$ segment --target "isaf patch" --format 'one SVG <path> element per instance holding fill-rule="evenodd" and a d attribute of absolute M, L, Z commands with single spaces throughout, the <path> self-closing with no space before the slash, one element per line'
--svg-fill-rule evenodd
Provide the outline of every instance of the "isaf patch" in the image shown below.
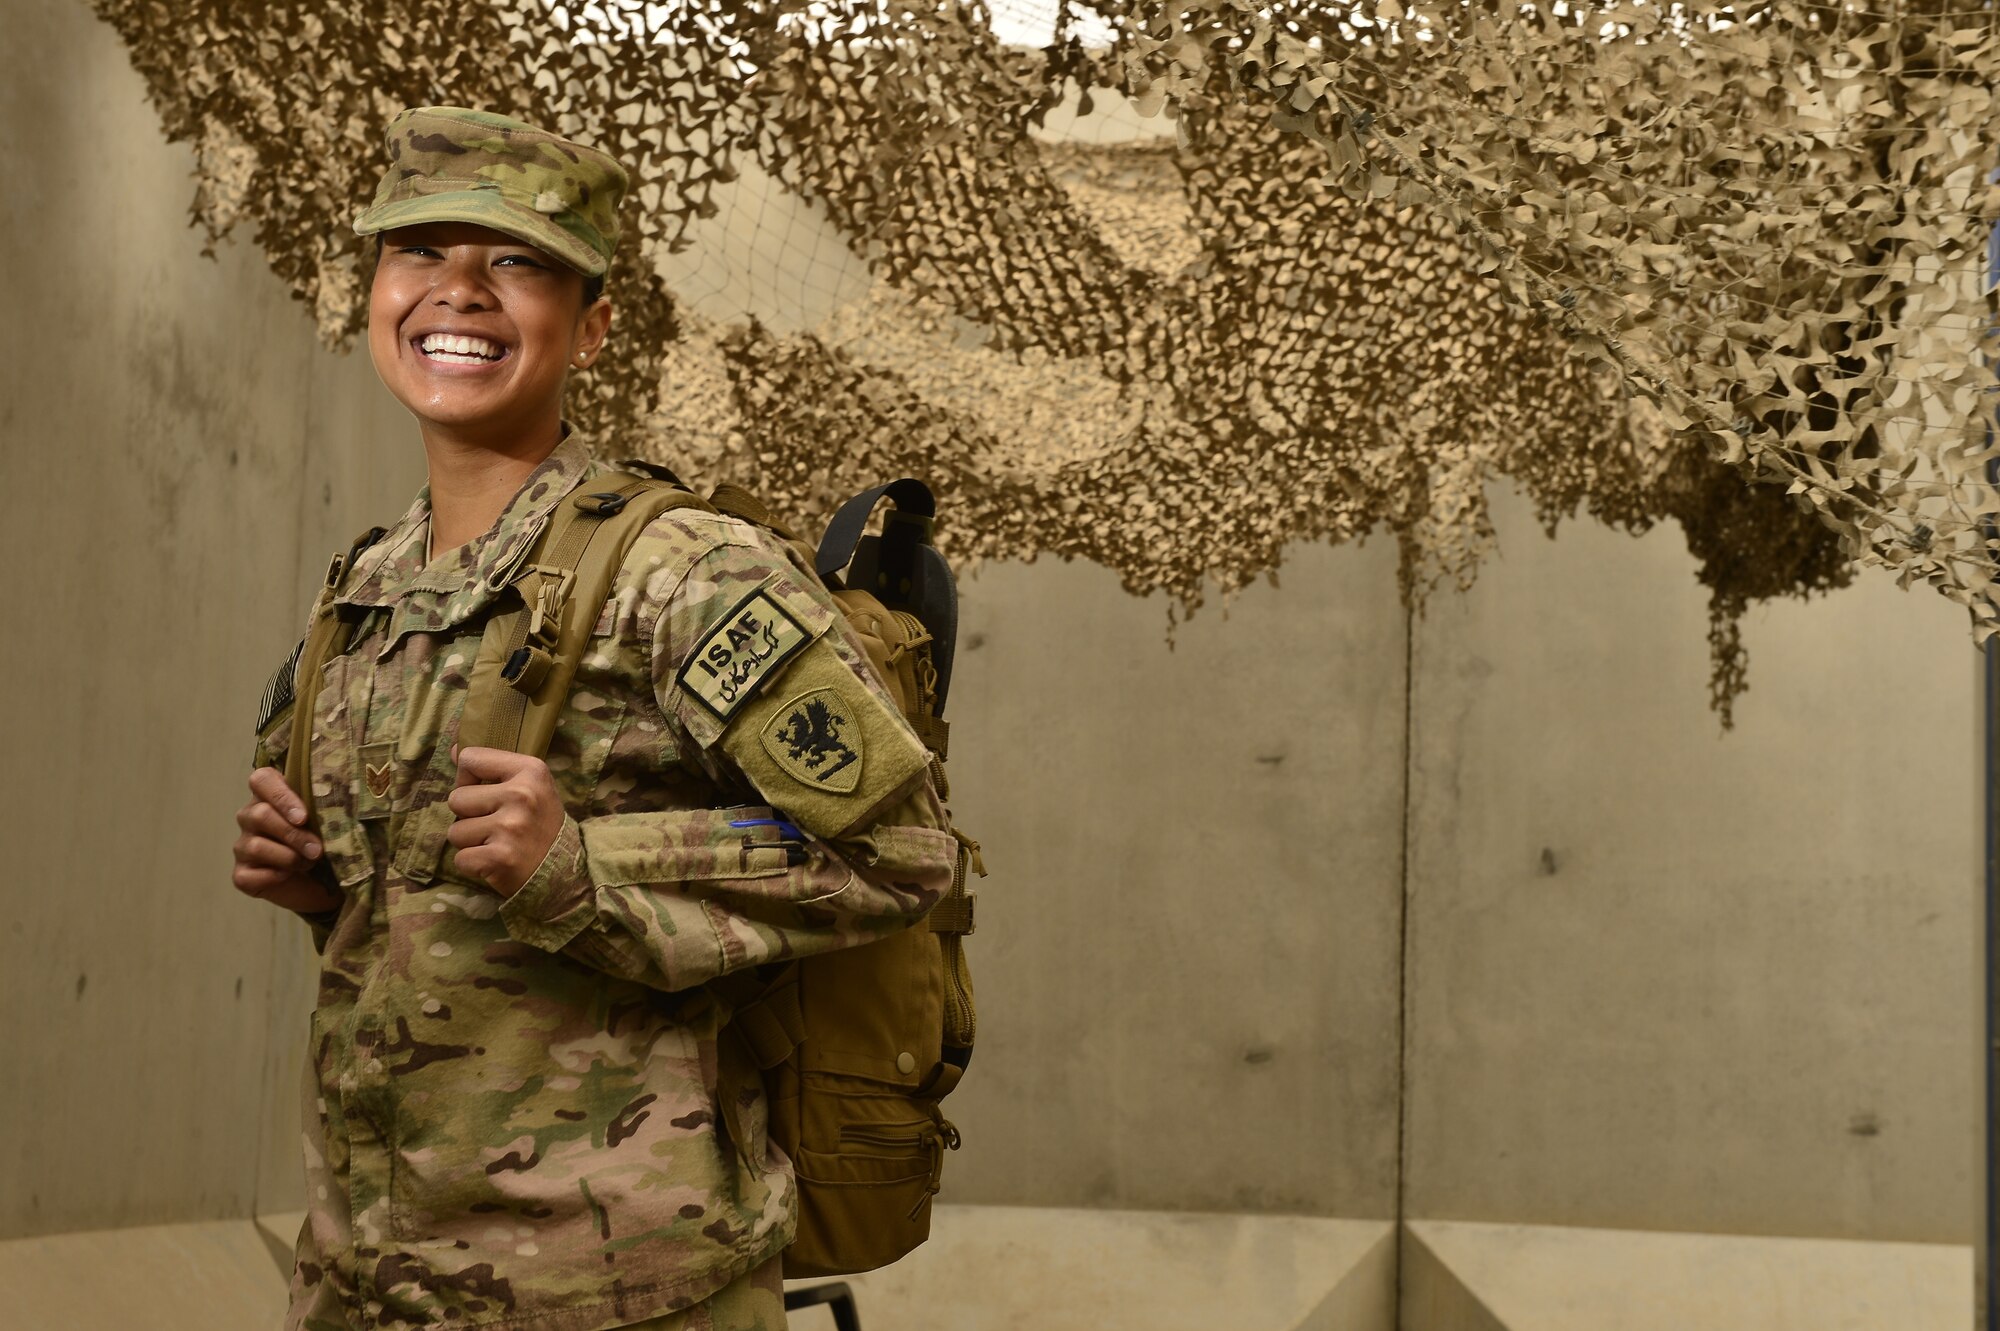
<path fill-rule="evenodd" d="M 782 705 L 763 725 L 759 735 L 763 746 L 780 768 L 805 785 L 841 794 L 852 793 L 859 784 L 862 772 L 864 745 L 862 727 L 854 721 L 854 710 L 836 688 L 819 688 L 801 694 Z"/>
<path fill-rule="evenodd" d="M 726 721 L 751 699 L 778 670 L 813 641 L 813 636 L 765 589 L 759 589 L 731 610 L 699 642 L 678 675 L 678 683 L 720 719 Z"/>

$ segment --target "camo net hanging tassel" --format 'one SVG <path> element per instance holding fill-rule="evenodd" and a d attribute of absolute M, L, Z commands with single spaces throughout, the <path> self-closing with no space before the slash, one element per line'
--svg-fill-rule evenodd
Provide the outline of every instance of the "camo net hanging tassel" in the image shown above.
<path fill-rule="evenodd" d="M 1955 2 L 1882 8 L 1791 2 L 1706 13 L 1642 3 L 1276 5 L 1235 0 L 1116 0 L 1043 12 L 955 3 L 439 3 L 340 0 L 304 5 L 96 0 L 128 44 L 171 138 L 196 145 L 195 218 L 212 239 L 245 225 L 336 346 L 361 331 L 370 252 L 348 229 L 380 170 L 380 127 L 402 106 L 441 102 L 490 108 L 598 144 L 633 172 L 629 242 L 609 275 L 619 333 L 571 406 L 602 451 L 649 455 L 748 485 L 810 528 L 845 494 L 890 474 L 924 474 L 944 496 L 954 556 L 1089 558 L 1139 592 L 1164 588 L 1183 612 L 1276 569 L 1290 543 L 1395 533 L 1406 598 L 1470 582 L 1493 541 L 1484 490 L 1500 476 L 1527 491 L 1547 526 L 1582 511 L 1629 532 L 1680 522 L 1711 594 L 1714 700 L 1725 721 L 1746 677 L 1736 620 L 1751 601 L 1843 586 L 1860 564 L 1886 565 L 1967 605 L 1981 637 L 1993 631 L 1991 300 L 1980 277 L 2000 129 L 2000 12 Z M 795 328 L 699 317 L 661 275 L 707 219 L 749 217 L 754 189 L 778 190 L 823 214 L 874 278 Z M 1092 104 L 1171 120 L 1172 137 L 1096 143 Z"/>

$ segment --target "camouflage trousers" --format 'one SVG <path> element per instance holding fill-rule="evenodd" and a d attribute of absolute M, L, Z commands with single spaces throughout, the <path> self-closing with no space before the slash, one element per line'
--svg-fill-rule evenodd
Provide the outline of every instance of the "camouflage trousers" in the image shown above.
<path fill-rule="evenodd" d="M 674 1313 L 636 1323 L 609 1324 L 599 1331 L 786 1331 L 787 1325 L 783 1296 L 782 1257 L 775 1257 L 717 1291 L 698 1305 Z M 344 1322 L 337 1324 L 318 1318 L 308 1319 L 304 1331 L 350 1331 Z"/>
<path fill-rule="evenodd" d="M 775 1257 L 716 1292 L 701 1303 L 683 1311 L 616 1328 L 615 1331 L 785 1331 L 787 1324 L 783 1298 L 782 1257 Z"/>

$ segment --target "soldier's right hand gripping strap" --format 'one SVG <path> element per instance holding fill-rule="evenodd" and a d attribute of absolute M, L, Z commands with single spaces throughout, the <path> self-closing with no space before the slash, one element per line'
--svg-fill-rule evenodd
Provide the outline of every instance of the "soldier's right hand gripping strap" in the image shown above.
<path fill-rule="evenodd" d="M 609 472 L 578 486 L 555 510 L 509 586 L 514 604 L 489 618 L 470 676 L 457 734 L 460 747 L 491 747 L 537 757 L 545 755 L 591 633 L 630 547 L 640 531 L 662 512 L 679 507 L 710 508 L 699 496 L 661 478 Z M 455 851 L 445 837 L 453 817 L 445 800 L 428 805 L 407 833 L 410 847 L 403 870 L 426 879 L 437 873 L 456 879 Z"/>

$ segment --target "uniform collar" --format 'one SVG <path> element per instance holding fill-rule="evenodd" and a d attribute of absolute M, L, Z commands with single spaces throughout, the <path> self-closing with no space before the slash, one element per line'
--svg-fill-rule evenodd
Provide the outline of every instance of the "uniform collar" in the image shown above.
<path fill-rule="evenodd" d="M 587 444 L 565 424 L 565 436 L 553 452 L 532 472 L 487 533 L 425 565 L 424 552 L 431 517 L 428 485 L 422 488 L 407 513 L 386 536 L 362 556 L 337 602 L 360 607 L 405 606 L 415 618 L 401 628 L 443 629 L 462 621 L 491 601 L 507 585 L 559 502 L 594 469 L 594 461 Z"/>

